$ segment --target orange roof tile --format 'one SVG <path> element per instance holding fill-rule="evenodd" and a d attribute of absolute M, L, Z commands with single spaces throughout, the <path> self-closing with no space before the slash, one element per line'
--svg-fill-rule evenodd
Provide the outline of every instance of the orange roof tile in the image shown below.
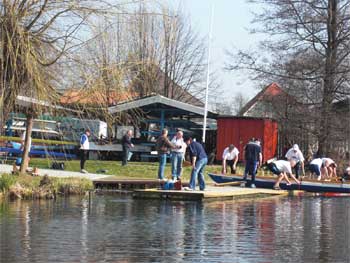
<path fill-rule="evenodd" d="M 95 90 L 81 90 L 83 89 L 78 90 L 70 89 L 65 92 L 60 99 L 61 104 L 76 104 L 74 103 L 83 104 L 103 104 L 105 105 L 108 101 L 108 105 L 115 105 L 118 103 L 125 102 L 137 98 L 138 94 L 135 92 L 119 91 L 121 92 L 113 91 L 109 92 L 108 97 L 106 92 L 105 94 L 103 91 Z"/>

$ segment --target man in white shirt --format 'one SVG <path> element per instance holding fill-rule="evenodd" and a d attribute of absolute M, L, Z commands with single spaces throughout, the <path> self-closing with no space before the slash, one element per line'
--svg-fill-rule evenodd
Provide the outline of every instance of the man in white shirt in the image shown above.
<path fill-rule="evenodd" d="M 231 170 L 231 174 L 235 174 L 236 172 L 236 165 L 238 161 L 238 157 L 239 153 L 238 149 L 232 144 L 230 144 L 229 147 L 226 147 L 223 152 L 222 159 L 223 159 L 222 164 L 222 173 L 225 174 L 227 173 L 227 165 L 229 165 Z"/>
<path fill-rule="evenodd" d="M 332 159 L 328 158 L 315 158 L 317 159 L 312 160 L 309 165 L 309 169 L 311 173 L 311 176 L 315 174 L 317 176 L 317 180 L 321 180 L 323 176 L 325 178 L 330 178 L 334 176 L 336 177 L 336 169 L 337 165 L 336 164 Z"/>
<path fill-rule="evenodd" d="M 334 177 L 337 177 L 336 169 L 337 167 L 336 163 L 330 158 L 322 158 L 322 160 L 323 166 L 325 170 L 325 174 L 326 178 L 330 179 Z"/>
<path fill-rule="evenodd" d="M 292 173 L 292 167 L 294 167 L 296 163 L 295 160 L 288 161 L 282 160 L 276 160 L 278 161 L 273 161 L 269 163 L 267 165 L 270 171 L 274 174 L 278 176 L 278 179 L 277 179 L 273 188 L 276 190 L 280 190 L 280 183 L 284 178 L 287 182 L 287 185 L 290 185 L 291 183 L 289 180 L 288 175 L 290 175 L 294 181 L 298 184 L 300 184 L 300 182 L 297 178 L 296 179 Z"/>
<path fill-rule="evenodd" d="M 84 134 L 81 136 L 80 141 L 80 163 L 81 173 L 88 173 L 84 168 L 85 163 L 88 158 L 89 150 L 89 141 L 88 137 L 89 137 L 91 133 L 90 129 L 86 129 Z"/>
<path fill-rule="evenodd" d="M 171 143 L 176 147 L 171 149 L 171 166 L 172 178 L 173 180 L 177 180 L 181 178 L 182 170 L 182 165 L 184 157 L 184 154 L 186 150 L 187 145 L 184 143 L 183 136 L 183 132 L 179 130 L 171 141 Z"/>
<path fill-rule="evenodd" d="M 300 147 L 296 144 L 294 144 L 293 147 L 288 150 L 285 156 L 286 157 L 288 161 L 294 160 L 296 163 L 296 165 L 294 167 L 296 178 L 300 178 L 299 177 L 300 166 L 302 169 L 302 175 L 305 176 L 304 161 L 305 160 L 303 154 L 299 148 Z"/>

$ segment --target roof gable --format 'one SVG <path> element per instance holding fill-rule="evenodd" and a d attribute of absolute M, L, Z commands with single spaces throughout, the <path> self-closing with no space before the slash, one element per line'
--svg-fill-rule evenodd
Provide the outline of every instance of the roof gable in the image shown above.
<path fill-rule="evenodd" d="M 238 115 L 241 116 L 245 116 L 247 112 L 255 106 L 257 102 L 265 100 L 270 100 L 278 96 L 284 95 L 288 96 L 288 94 L 276 83 L 271 83 L 264 88 L 244 106 L 241 110 Z"/>
<path fill-rule="evenodd" d="M 168 107 L 171 107 L 186 111 L 200 116 L 204 116 L 204 109 L 205 108 L 196 106 L 186 103 L 171 99 L 168 98 L 160 95 L 154 95 L 156 96 L 152 96 L 135 100 L 120 104 L 117 105 L 109 108 L 109 112 L 112 114 L 125 111 L 130 110 L 136 109 L 141 107 L 153 104 L 162 104 Z M 208 111 L 208 115 L 212 116 L 217 114 Z"/>

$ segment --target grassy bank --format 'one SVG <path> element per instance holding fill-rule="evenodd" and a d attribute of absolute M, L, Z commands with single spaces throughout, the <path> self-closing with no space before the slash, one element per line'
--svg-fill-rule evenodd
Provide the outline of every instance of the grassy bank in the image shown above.
<path fill-rule="evenodd" d="M 106 175 L 107 174 L 115 176 L 119 178 L 132 178 L 153 179 L 157 179 L 158 167 L 158 162 L 131 162 L 126 166 L 121 166 L 121 161 L 110 161 L 88 160 L 85 166 L 86 170 L 92 173 L 103 173 L 104 170 Z M 30 162 L 30 166 L 35 167 L 49 169 L 53 160 L 47 159 L 32 159 Z M 79 160 L 73 160 L 71 161 L 65 161 L 65 170 L 69 171 L 80 172 Z M 207 165 L 205 169 L 205 173 L 221 173 L 221 165 Z M 183 173 L 182 178 L 185 180 L 189 180 L 191 172 L 192 167 L 183 167 Z M 169 162 L 168 163 L 165 170 L 165 176 L 170 179 L 171 177 L 171 168 Z M 259 169 L 258 175 L 269 175 L 270 173 L 263 169 Z M 239 165 L 237 168 L 237 174 L 243 174 L 244 170 L 243 166 Z"/>
<path fill-rule="evenodd" d="M 4 174 L 0 176 L 0 196 L 12 198 L 32 199 L 33 198 L 53 198 L 58 195 L 83 194 L 87 191 L 93 188 L 92 182 L 88 179 L 74 178 L 61 178 L 49 177 L 44 180 L 43 177 L 34 177 L 26 175 L 8 175 Z M 121 166 L 121 161 L 101 161 L 87 160 L 85 167 L 90 173 L 98 173 L 111 175 L 119 179 L 126 178 L 151 179 L 157 179 L 158 163 L 154 162 L 131 162 L 126 166 Z M 32 158 L 30 162 L 30 166 L 45 169 L 49 169 L 54 160 L 50 159 L 38 159 Z M 71 161 L 65 161 L 65 171 L 80 172 L 79 160 L 73 160 Z M 205 169 L 205 173 L 221 173 L 221 165 L 207 165 Z M 184 167 L 182 177 L 183 181 L 189 181 L 192 167 Z M 171 177 L 171 167 L 168 163 L 165 170 L 165 176 L 170 179 Z M 244 166 L 237 166 L 237 174 L 243 174 Z M 269 174 L 261 168 L 258 173 L 260 175 Z M 207 182 L 211 182 L 208 176 L 204 176 Z"/>
<path fill-rule="evenodd" d="M 104 170 L 106 175 L 107 174 L 115 176 L 119 178 L 132 178 L 153 179 L 157 179 L 158 167 L 158 162 L 131 162 L 126 166 L 121 166 L 121 161 L 100 161 L 88 160 L 85 165 L 85 169 L 91 173 L 103 173 Z M 52 160 L 46 159 L 32 159 L 29 166 L 48 169 L 51 166 Z M 80 170 L 80 164 L 78 160 L 73 160 L 71 161 L 65 161 L 65 170 L 79 172 Z M 219 173 L 221 170 L 221 166 L 217 165 L 208 165 L 205 169 L 206 172 Z M 191 171 L 191 167 L 183 167 L 183 179 L 188 180 L 190 176 Z M 165 170 L 165 174 L 167 178 L 171 178 L 171 168 L 169 163 L 168 163 Z M 239 173 L 241 168 L 240 168 L 238 172 Z"/>
<path fill-rule="evenodd" d="M 89 190 L 93 188 L 92 182 L 90 180 L 79 178 L 68 178 L 38 177 L 34 177 L 26 175 L 16 175 L 2 174 L 0 177 L 0 196 L 3 196 L 3 198 L 18 199 L 49 199 L 54 198 L 59 195 L 82 194 Z"/>

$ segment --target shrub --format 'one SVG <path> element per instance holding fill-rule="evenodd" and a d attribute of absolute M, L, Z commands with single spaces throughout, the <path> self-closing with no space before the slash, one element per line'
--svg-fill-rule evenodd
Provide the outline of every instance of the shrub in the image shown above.
<path fill-rule="evenodd" d="M 8 174 L 4 174 L 0 175 L 0 192 L 4 192 L 8 191 L 10 187 L 16 183 L 16 177 L 12 175 Z"/>

